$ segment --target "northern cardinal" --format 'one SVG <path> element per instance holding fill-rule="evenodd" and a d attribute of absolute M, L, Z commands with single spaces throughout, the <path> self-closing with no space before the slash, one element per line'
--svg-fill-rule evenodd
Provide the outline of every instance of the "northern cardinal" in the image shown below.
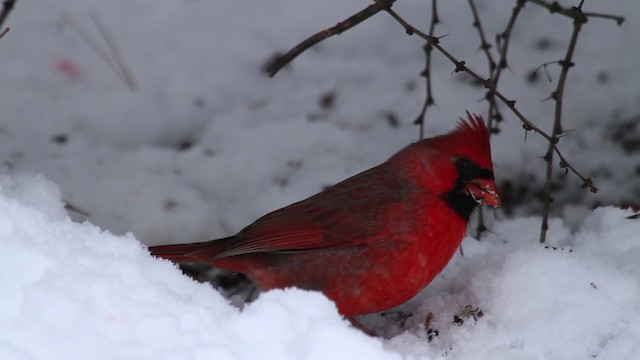
<path fill-rule="evenodd" d="M 500 199 L 495 187 L 488 134 L 481 116 L 468 114 L 468 121 L 461 120 L 456 129 L 445 135 L 425 139 L 409 145 L 381 164 L 349 178 L 310 197 L 263 216 L 233 236 L 207 242 L 150 247 L 153 255 L 179 263 L 206 263 L 221 269 L 245 274 L 263 290 L 290 287 L 320 291 L 335 302 L 340 313 L 348 318 L 358 315 L 382 311 L 404 303 L 429 284 L 451 259 L 464 237 L 470 216 L 479 203 L 499 207 Z"/>

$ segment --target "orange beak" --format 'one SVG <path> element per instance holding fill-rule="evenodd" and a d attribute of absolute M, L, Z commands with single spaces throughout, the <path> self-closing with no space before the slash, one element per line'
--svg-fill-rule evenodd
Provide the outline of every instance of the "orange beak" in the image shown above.
<path fill-rule="evenodd" d="M 502 204 L 496 188 L 494 181 L 489 179 L 477 179 L 467 184 L 466 188 L 465 188 L 478 204 L 483 205 L 489 205 L 493 207 L 498 207 Z"/>

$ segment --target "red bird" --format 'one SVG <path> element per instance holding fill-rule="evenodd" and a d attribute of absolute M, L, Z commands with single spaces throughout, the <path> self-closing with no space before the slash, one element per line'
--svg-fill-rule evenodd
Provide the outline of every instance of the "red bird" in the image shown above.
<path fill-rule="evenodd" d="M 404 303 L 429 284 L 451 259 L 464 237 L 470 215 L 479 203 L 499 207 L 500 201 L 494 182 L 488 133 L 481 117 L 467 113 L 469 118 L 466 122 L 461 119 L 456 129 L 448 134 L 418 141 L 406 147 L 381 164 L 347 179 L 308 198 L 265 215 L 233 236 L 208 242 L 150 247 L 151 254 L 179 263 L 206 263 L 221 269 L 245 274 L 263 290 L 291 287 L 320 291 L 335 302 L 340 313 L 346 317 L 382 311 Z"/>

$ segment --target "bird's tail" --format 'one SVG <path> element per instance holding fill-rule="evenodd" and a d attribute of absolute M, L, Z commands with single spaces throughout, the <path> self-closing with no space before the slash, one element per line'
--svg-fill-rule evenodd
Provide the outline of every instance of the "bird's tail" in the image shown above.
<path fill-rule="evenodd" d="M 227 241 L 234 237 L 230 237 L 226 238 L 204 242 L 184 244 L 167 245 L 148 247 L 150 253 L 154 256 L 166 259 L 176 263 L 210 263 L 216 255 L 220 253 L 225 249 Z"/>

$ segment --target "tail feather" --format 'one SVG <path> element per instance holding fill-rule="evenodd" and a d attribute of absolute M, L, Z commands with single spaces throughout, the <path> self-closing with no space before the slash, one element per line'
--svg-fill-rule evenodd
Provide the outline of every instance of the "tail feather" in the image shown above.
<path fill-rule="evenodd" d="M 150 253 L 154 256 L 169 260 L 176 263 L 210 263 L 216 255 L 224 251 L 227 240 L 233 238 L 231 237 L 204 242 L 184 244 L 167 245 L 148 247 Z"/>

